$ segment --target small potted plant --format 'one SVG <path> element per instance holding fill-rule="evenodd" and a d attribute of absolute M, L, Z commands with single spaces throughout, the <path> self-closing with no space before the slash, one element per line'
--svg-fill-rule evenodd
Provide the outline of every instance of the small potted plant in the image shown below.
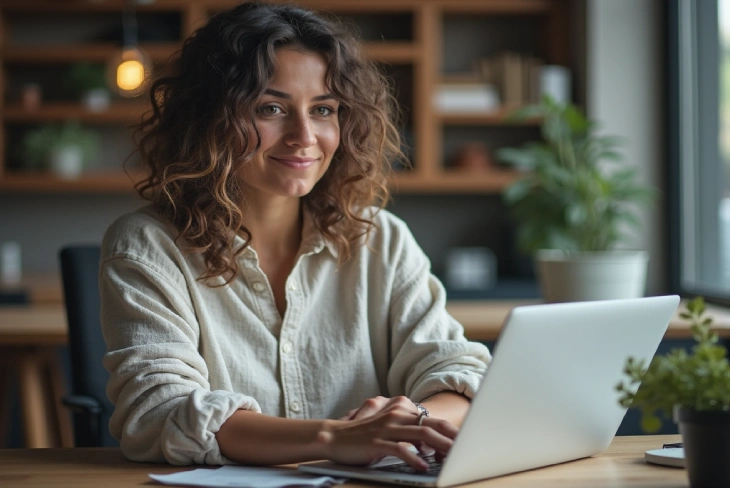
<path fill-rule="evenodd" d="M 93 131 L 82 127 L 78 122 L 70 121 L 59 124 L 49 124 L 37 127 L 26 134 L 22 142 L 22 156 L 26 167 L 38 169 L 49 170 L 63 178 L 76 178 L 81 174 L 84 168 L 95 156 L 98 146 L 98 135 Z"/>
<path fill-rule="evenodd" d="M 621 395 L 619 401 L 623 406 L 638 409 L 642 412 L 642 428 L 648 432 L 655 432 L 661 427 L 662 421 L 658 414 L 673 415 L 682 436 L 686 466 L 691 487 L 730 486 L 730 400 L 730 365 L 725 347 L 718 345 L 718 335 L 711 330 L 712 319 L 704 316 L 705 308 L 704 299 L 697 297 L 687 303 L 686 309 L 680 316 L 691 321 L 691 329 L 696 342 L 691 351 L 676 349 L 663 356 L 655 356 L 647 368 L 643 362 L 628 357 L 624 371 L 627 378 L 616 387 Z"/>
<path fill-rule="evenodd" d="M 69 68 L 66 78 L 66 83 L 69 88 L 82 102 L 87 109 L 94 112 L 101 112 L 107 110 L 110 104 L 110 92 L 107 85 L 105 70 L 103 66 L 84 62 L 74 64 Z"/>
<path fill-rule="evenodd" d="M 639 182 L 636 169 L 624 164 L 622 156 L 617 150 L 620 140 L 616 137 L 597 135 L 595 122 L 589 120 L 572 104 L 561 105 L 546 95 L 540 104 L 529 106 L 515 112 L 514 119 L 541 117 L 542 142 L 530 142 L 519 148 L 501 148 L 497 153 L 498 159 L 524 171 L 524 176 L 505 190 L 504 198 L 517 224 L 517 242 L 522 251 L 535 255 L 543 296 L 549 302 L 626 298 L 643 296 L 648 257 L 645 251 L 618 251 L 617 244 L 626 244 L 625 227 L 638 224 L 635 205 L 650 203 L 654 194 L 653 188 Z"/>

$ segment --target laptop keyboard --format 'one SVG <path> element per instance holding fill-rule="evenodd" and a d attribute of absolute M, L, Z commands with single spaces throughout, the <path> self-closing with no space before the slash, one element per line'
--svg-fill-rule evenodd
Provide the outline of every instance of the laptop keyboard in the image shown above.
<path fill-rule="evenodd" d="M 374 468 L 376 470 L 381 471 L 403 473 L 428 476 L 434 476 L 438 475 L 444 463 L 436 461 L 434 455 L 430 455 L 422 458 L 428 463 L 428 469 L 424 471 L 417 470 L 413 468 L 405 463 L 400 463 Z"/>

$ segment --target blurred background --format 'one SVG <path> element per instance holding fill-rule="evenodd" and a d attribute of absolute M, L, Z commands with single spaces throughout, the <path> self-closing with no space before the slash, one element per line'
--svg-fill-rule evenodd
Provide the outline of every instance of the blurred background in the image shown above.
<path fill-rule="evenodd" d="M 475 327 L 493 303 L 500 306 L 542 299 L 532 257 L 516 245 L 517 228 L 502 195 L 523 173 L 499 160 L 498 151 L 542 139 L 540 118 L 513 121 L 509 116 L 515 109 L 539 102 L 545 93 L 561 103 L 573 103 L 598 125 L 600 132 L 622 137 L 622 159 L 636 170 L 640 181 L 659 189 L 654 204 L 638 209 L 639 223 L 620 246 L 648 251 L 650 257 L 644 294 L 653 295 L 669 292 L 699 293 L 722 299 L 730 296 L 730 207 L 727 203 L 728 99 L 728 9 L 726 0 L 671 1 L 657 0 L 302 0 L 298 3 L 339 18 L 361 34 L 366 52 L 388 75 L 403 113 L 402 136 L 411 165 L 394 165 L 392 211 L 406 221 L 448 289 L 450 302 L 469 300 L 487 308 L 476 309 Z M 113 219 L 144 204 L 132 187 L 142 174 L 129 129 L 148 107 L 141 82 L 159 72 L 185 39 L 210 16 L 239 2 L 224 0 L 0 0 L 0 290 L 7 307 L 34 307 L 42 313 L 30 319 L 0 313 L 0 327 L 39 327 L 64 317 L 57 253 L 68 244 L 98 244 Z M 43 357 L 23 371 L 41 374 L 68 363 L 64 334 L 55 329 L 44 339 L 6 339 L 0 346 L 14 362 L 3 366 L 0 442 L 12 446 L 28 444 L 28 426 L 22 422 L 23 401 L 31 401 L 15 365 L 36 353 Z M 41 416 L 54 412 L 69 379 L 55 379 L 56 386 Z M 61 444 L 70 437 L 67 427 L 39 436 L 39 443 Z M 477 333 L 473 338 L 493 344 L 493 339 Z"/>

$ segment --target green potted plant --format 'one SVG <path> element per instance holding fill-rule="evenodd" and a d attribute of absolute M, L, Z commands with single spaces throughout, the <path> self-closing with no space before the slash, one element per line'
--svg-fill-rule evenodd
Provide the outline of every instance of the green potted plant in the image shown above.
<path fill-rule="evenodd" d="M 98 146 L 98 136 L 94 131 L 84 128 L 76 121 L 69 121 L 59 124 L 48 124 L 37 127 L 26 133 L 22 141 L 22 156 L 26 167 L 37 169 L 49 170 L 63 178 L 74 178 L 79 176 L 87 164 L 95 157 Z"/>
<path fill-rule="evenodd" d="M 507 188 L 504 198 L 517 224 L 517 242 L 521 250 L 536 257 L 537 269 L 544 298 L 549 302 L 625 298 L 643 296 L 648 256 L 644 251 L 618 251 L 617 245 L 626 243 L 625 227 L 638 224 L 635 206 L 650 202 L 654 194 L 654 189 L 639 182 L 636 169 L 625 164 L 619 150 L 620 138 L 596 134 L 596 123 L 588 119 L 572 104 L 561 105 L 546 95 L 540 104 L 526 107 L 512 114 L 515 119 L 540 117 L 542 141 L 530 142 L 518 148 L 502 148 L 496 154 L 500 160 L 524 171 L 524 176 Z"/>
<path fill-rule="evenodd" d="M 679 315 L 692 322 L 691 329 L 696 343 L 690 352 L 680 349 L 676 349 L 663 356 L 655 356 L 648 367 L 642 362 L 628 357 L 624 371 L 626 378 L 616 387 L 621 395 L 619 401 L 622 406 L 639 409 L 642 414 L 642 428 L 648 432 L 655 432 L 663 425 L 659 413 L 665 416 L 673 415 L 682 436 L 686 465 L 691 487 L 730 486 L 730 381 L 730 366 L 726 348 L 718 344 L 718 335 L 711 330 L 712 319 L 705 316 L 705 304 L 701 296 L 687 302 L 686 310 Z"/>
<path fill-rule="evenodd" d="M 82 62 L 71 65 L 66 75 L 66 84 L 71 91 L 79 98 L 87 109 L 91 111 L 98 112 L 104 111 L 108 109 L 110 102 L 110 92 L 107 84 L 105 70 L 103 66 L 86 62 Z"/>

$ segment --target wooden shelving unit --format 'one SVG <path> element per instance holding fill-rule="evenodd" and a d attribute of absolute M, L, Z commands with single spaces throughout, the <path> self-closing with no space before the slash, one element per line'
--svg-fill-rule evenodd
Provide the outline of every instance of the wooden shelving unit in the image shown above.
<path fill-rule="evenodd" d="M 140 121 L 142 114 L 149 109 L 148 105 L 140 102 L 130 103 L 116 103 L 102 111 L 90 111 L 78 103 L 52 103 L 44 104 L 38 108 L 29 110 L 17 104 L 6 106 L 2 117 L 6 122 L 19 123 L 34 123 L 57 122 L 71 119 L 90 124 L 132 124 Z"/>
<path fill-rule="evenodd" d="M 3 50 L 2 55 L 4 62 L 7 64 L 56 63 L 91 62 L 104 63 L 120 48 L 114 44 L 102 43 L 91 46 L 87 45 L 75 45 L 40 47 L 33 46 L 29 47 L 9 47 Z M 155 61 L 166 61 L 179 49 L 179 45 L 170 43 L 142 44 L 138 46 L 143 50 Z"/>
<path fill-rule="evenodd" d="M 502 109 L 485 113 L 458 112 L 437 114 L 436 116 L 441 124 L 446 125 L 466 125 L 489 126 L 538 126 L 541 121 L 537 119 L 521 120 L 521 121 L 510 119 L 511 109 L 503 108 Z"/>
<path fill-rule="evenodd" d="M 486 139 L 495 128 L 502 131 L 517 127 L 537 127 L 539 120 L 514 122 L 507 116 L 514 106 L 487 113 L 438 113 L 433 104 L 435 88 L 444 75 L 443 68 L 450 53 L 444 53 L 445 21 L 458 22 L 462 19 L 507 19 L 511 22 L 525 21 L 540 27 L 533 47 L 546 62 L 568 65 L 571 59 L 567 29 L 569 1 L 560 0 L 298 0 L 300 5 L 335 15 L 361 30 L 366 55 L 380 63 L 396 82 L 395 88 L 406 115 L 405 139 L 411 144 L 412 169 L 395 173 L 392 179 L 392 188 L 399 193 L 499 193 L 519 176 L 517 172 L 500 168 L 479 172 L 458 171 L 446 166 L 447 149 L 455 145 L 448 137 L 463 128 L 470 132 L 483 131 Z M 24 43 L 16 29 L 34 15 L 57 20 L 60 26 L 65 20 L 92 19 L 96 14 L 106 19 L 115 14 L 121 19 L 126 0 L 91 2 L 87 0 L 3 0 L 0 4 L 0 89 L 4 95 L 0 101 L 0 192 L 132 192 L 132 184 L 121 168 L 125 156 L 119 156 L 119 171 L 89 173 L 75 180 L 64 180 L 45 173 L 33 173 L 20 170 L 23 161 L 17 161 L 18 132 L 35 125 L 72 120 L 110 130 L 124 131 L 139 120 L 146 107 L 144 100 L 114 101 L 106 112 L 90 112 L 72 99 L 52 99 L 31 110 L 24 108 L 18 100 L 17 85 L 22 82 L 17 74 L 27 70 L 51 70 L 58 66 L 79 62 L 104 63 L 120 48 L 114 42 L 79 40 L 56 42 L 53 32 L 45 33 L 43 38 Z M 141 40 L 140 45 L 157 64 L 165 63 L 176 53 L 184 40 L 213 13 L 239 4 L 238 0 L 157 0 L 153 4 L 136 6 L 137 15 L 175 17 L 179 25 L 179 37 L 160 40 Z M 478 56 L 489 52 L 490 46 L 470 46 Z M 59 80 L 45 80 L 52 84 Z"/>

